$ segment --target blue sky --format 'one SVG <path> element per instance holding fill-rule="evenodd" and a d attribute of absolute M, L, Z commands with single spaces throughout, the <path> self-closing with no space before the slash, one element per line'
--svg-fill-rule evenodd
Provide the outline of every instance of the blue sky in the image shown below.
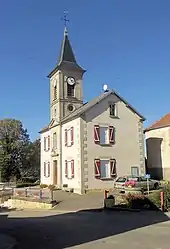
<path fill-rule="evenodd" d="M 103 84 L 107 84 L 109 88 L 113 88 L 141 113 L 147 118 L 145 126 L 153 122 L 169 111 L 170 81 L 170 17 L 169 13 L 170 7 L 170 0 L 161 0 L 106 0 L 108 1 L 90 0 L 83 1 L 77 0 L 47 0 L 17 0 L 13 1 L 9 0 L 1 1 L 0 6 L 0 83 L 1 88 L 0 109 L 0 119 L 7 118 L 15 118 L 21 120 L 27 129 L 32 139 L 39 137 L 38 131 L 49 122 L 49 82 L 47 76 L 50 71 L 54 68 L 58 57 L 60 46 L 63 36 L 63 22 L 61 18 L 65 9 L 69 10 L 69 35 L 77 60 L 87 71 L 84 77 L 84 100 L 88 101 L 101 93 Z"/>

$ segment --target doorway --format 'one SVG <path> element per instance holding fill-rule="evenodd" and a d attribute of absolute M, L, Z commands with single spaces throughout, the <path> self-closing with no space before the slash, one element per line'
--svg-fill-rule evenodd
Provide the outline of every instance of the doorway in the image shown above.
<path fill-rule="evenodd" d="M 56 185 L 57 185 L 57 160 L 54 160 L 53 163 L 53 184 Z"/>

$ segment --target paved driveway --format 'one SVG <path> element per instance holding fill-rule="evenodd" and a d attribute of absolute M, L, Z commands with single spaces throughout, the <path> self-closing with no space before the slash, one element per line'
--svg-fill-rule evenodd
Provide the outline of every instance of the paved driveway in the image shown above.
<path fill-rule="evenodd" d="M 56 215 L 56 210 L 52 211 L 44 212 L 30 212 L 26 211 L 14 212 L 10 212 L 8 220 L 6 216 L 0 216 L 1 220 L 0 225 L 0 232 L 5 232 L 18 240 L 18 249 L 28 249 L 32 248 L 41 249 L 60 249 L 64 248 L 99 249 L 123 249 L 127 248 L 134 249 L 170 249 L 170 225 L 169 218 L 161 212 L 148 212 L 134 213 L 110 211 L 111 212 L 92 212 L 86 211 L 74 213 L 60 214 Z"/>

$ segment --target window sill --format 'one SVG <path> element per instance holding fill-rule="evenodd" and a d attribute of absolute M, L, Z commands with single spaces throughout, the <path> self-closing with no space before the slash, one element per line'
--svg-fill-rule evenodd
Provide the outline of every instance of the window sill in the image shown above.
<path fill-rule="evenodd" d="M 109 144 L 103 144 L 101 143 L 98 145 L 103 146 L 110 147 L 114 144 L 107 143 Z"/>
<path fill-rule="evenodd" d="M 116 176 L 114 177 L 101 177 L 100 180 L 105 181 L 114 181 L 114 180 Z"/>
<path fill-rule="evenodd" d="M 119 117 L 114 115 L 110 115 L 110 118 L 119 119 Z"/>

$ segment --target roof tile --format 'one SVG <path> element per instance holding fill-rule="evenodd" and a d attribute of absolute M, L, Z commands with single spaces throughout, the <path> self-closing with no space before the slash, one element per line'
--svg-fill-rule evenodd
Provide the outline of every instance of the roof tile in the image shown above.
<path fill-rule="evenodd" d="M 167 114 L 161 118 L 161 119 L 157 121 L 147 128 L 146 127 L 145 132 L 155 129 L 161 128 L 165 127 L 170 126 L 170 113 Z"/>

